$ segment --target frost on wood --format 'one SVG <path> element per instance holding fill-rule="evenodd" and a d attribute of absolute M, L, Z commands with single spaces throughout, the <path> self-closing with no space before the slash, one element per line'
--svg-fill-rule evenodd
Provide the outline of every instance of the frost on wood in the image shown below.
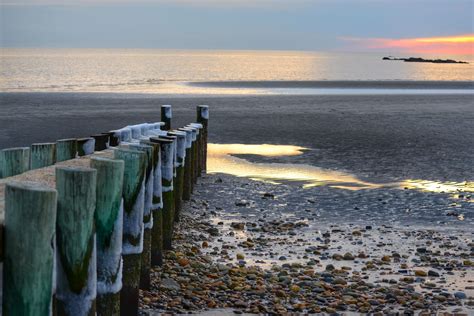
<path fill-rule="evenodd" d="M 122 271 L 123 267 L 122 256 L 122 243 L 123 221 L 123 202 L 122 200 L 118 215 L 113 226 L 114 228 L 110 237 L 110 246 L 106 248 L 97 248 L 97 293 L 99 294 L 118 293 L 122 287 Z"/>
<path fill-rule="evenodd" d="M 123 254 L 138 254 L 142 252 L 143 246 L 143 218 L 145 198 L 145 175 L 147 163 L 145 153 L 137 151 L 129 150 L 120 148 L 115 150 L 114 155 L 116 159 L 121 159 L 125 161 L 125 168 L 123 186 L 124 209 L 123 224 Z"/>
<path fill-rule="evenodd" d="M 171 105 L 162 105 L 161 107 L 164 114 L 167 119 L 171 119 L 172 117 L 172 112 Z"/>
<path fill-rule="evenodd" d="M 200 116 L 204 119 L 208 120 L 209 118 L 209 107 L 206 105 L 199 105 L 198 107 L 200 111 Z"/>

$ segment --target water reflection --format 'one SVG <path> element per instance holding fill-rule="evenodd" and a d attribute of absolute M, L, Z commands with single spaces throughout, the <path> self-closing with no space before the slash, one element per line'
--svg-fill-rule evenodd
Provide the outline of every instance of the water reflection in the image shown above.
<path fill-rule="evenodd" d="M 465 193 L 474 193 L 474 182 L 442 182 L 418 179 L 408 179 L 400 182 L 379 184 L 361 180 L 349 173 L 320 168 L 304 164 L 266 163 L 255 163 L 232 155 L 257 155 L 267 157 L 296 156 L 302 154 L 308 148 L 288 145 L 273 145 L 265 144 L 259 145 L 237 144 L 209 144 L 208 151 L 208 173 L 223 173 L 277 184 L 283 181 L 295 181 L 303 183 L 303 188 L 308 188 L 325 185 L 336 188 L 351 190 L 382 188 L 412 189 L 427 192 L 443 193 L 452 194 L 453 197 L 470 200 L 470 195 Z"/>
<path fill-rule="evenodd" d="M 329 170 L 303 164 L 263 163 L 254 163 L 241 158 L 231 156 L 238 154 L 258 155 L 268 157 L 301 155 L 306 148 L 297 146 L 283 145 L 273 145 L 219 144 L 209 144 L 208 153 L 208 172 L 213 173 L 225 173 L 240 177 L 245 177 L 258 180 L 269 181 L 276 183 L 283 181 L 295 181 L 304 182 L 304 188 L 325 185 L 352 190 L 372 188 L 377 188 L 381 185 L 363 181 L 350 174 L 338 171 Z"/>

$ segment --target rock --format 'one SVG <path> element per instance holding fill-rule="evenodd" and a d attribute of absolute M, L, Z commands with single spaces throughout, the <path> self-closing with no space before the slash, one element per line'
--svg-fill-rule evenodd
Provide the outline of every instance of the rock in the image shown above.
<path fill-rule="evenodd" d="M 344 254 L 343 259 L 346 260 L 354 260 L 354 256 L 350 253 L 348 252 Z"/>
<path fill-rule="evenodd" d="M 327 271 L 333 271 L 335 269 L 334 265 L 330 264 L 328 264 L 325 269 Z"/>
<path fill-rule="evenodd" d="M 422 270 L 415 270 L 414 272 L 416 276 L 422 277 L 426 277 L 428 274 L 428 273 Z"/>
<path fill-rule="evenodd" d="M 245 228 L 245 224 L 243 223 L 242 223 L 233 222 L 229 225 L 233 228 L 237 230 L 243 230 Z"/>
<path fill-rule="evenodd" d="M 208 228 L 207 231 L 211 236 L 219 236 L 219 230 L 217 228 L 211 227 L 212 228 Z"/>
<path fill-rule="evenodd" d="M 390 262 L 391 260 L 390 256 L 386 255 L 382 257 L 381 260 L 381 261 L 386 262 Z"/>
<path fill-rule="evenodd" d="M 235 205 L 241 207 L 245 207 L 250 206 L 250 202 L 246 200 L 240 200 L 242 201 L 237 201 L 236 200 Z"/>
<path fill-rule="evenodd" d="M 428 272 L 428 276 L 435 277 L 439 277 L 440 275 L 439 273 L 433 270 L 429 270 Z"/>
<path fill-rule="evenodd" d="M 178 264 L 183 267 L 188 265 L 189 264 L 189 260 L 185 258 L 182 258 L 178 259 Z"/>
<path fill-rule="evenodd" d="M 181 287 L 180 286 L 176 281 L 170 278 L 166 278 L 161 280 L 161 287 L 165 289 L 170 290 L 176 291 L 180 290 Z"/>
<path fill-rule="evenodd" d="M 456 292 L 452 295 L 458 299 L 466 299 L 467 297 L 467 295 L 463 292 Z"/>
<path fill-rule="evenodd" d="M 237 252 L 236 257 L 238 260 L 242 260 L 246 258 L 245 257 L 244 254 L 240 253 L 238 253 Z"/>

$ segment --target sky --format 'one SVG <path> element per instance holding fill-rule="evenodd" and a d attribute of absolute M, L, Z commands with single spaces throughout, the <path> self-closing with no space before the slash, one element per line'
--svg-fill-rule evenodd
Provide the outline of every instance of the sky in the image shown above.
<path fill-rule="evenodd" d="M 152 48 L 187 49 L 301 50 L 320 51 L 361 51 L 439 54 L 474 54 L 473 0 L 75 0 L 0 0 L 0 47 L 79 48 Z"/>

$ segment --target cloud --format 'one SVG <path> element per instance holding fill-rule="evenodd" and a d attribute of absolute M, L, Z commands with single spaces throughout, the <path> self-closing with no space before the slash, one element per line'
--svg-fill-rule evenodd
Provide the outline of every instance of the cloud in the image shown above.
<path fill-rule="evenodd" d="M 368 50 L 390 52 L 417 53 L 434 54 L 446 54 L 469 55 L 474 55 L 474 34 L 464 34 L 460 35 L 439 37 L 413 38 L 394 39 L 392 38 L 365 38 L 345 37 L 339 38 L 346 43 L 348 47 L 357 50 Z"/>

